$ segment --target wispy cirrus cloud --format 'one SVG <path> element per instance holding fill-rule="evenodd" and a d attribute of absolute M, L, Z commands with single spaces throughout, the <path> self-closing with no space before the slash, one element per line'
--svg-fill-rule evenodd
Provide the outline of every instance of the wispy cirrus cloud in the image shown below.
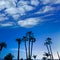
<path fill-rule="evenodd" d="M 41 0 L 40 2 L 39 0 L 30 0 L 28 1 L 28 0 L 26 1 L 25 0 L 20 0 L 19 2 L 18 0 L 0 0 L 1 4 L 0 4 L 0 13 L 2 13 L 0 14 L 1 16 L 0 16 L 0 21 L 1 21 L 0 24 L 1 26 L 4 26 L 5 25 L 5 28 L 6 26 L 10 26 L 10 24 L 11 24 L 11 26 L 15 26 L 14 24 L 19 25 L 20 27 L 29 27 L 29 28 L 34 26 L 40 23 L 41 23 L 41 18 L 39 18 L 40 17 L 39 14 L 42 15 L 42 18 L 44 18 L 44 16 L 46 17 L 48 17 L 48 15 L 54 15 L 54 13 L 53 12 L 54 10 L 59 10 L 59 8 L 60 6 L 57 7 L 57 6 L 55 7 L 53 5 L 60 4 L 60 0 L 55 0 L 53 1 L 53 0 Z M 8 22 L 5 22 L 5 23 L 1 23 L 1 22 L 3 22 L 3 21 L 8 20 L 9 22 L 11 22 L 10 20 L 14 21 L 14 23 L 8 23 Z M 38 18 L 37 17 L 34 17 L 35 14 L 37 14 Z M 4 14 L 5 16 L 1 15 Z M 23 19 L 21 19 L 21 16 Z M 49 14 L 48 12 L 50 12 Z M 42 14 L 44 14 L 44 16 Z M 24 19 L 24 17 L 26 18 Z M 39 8 L 42 7 L 42 8 Z M 46 15 L 46 14 L 48 14 Z M 31 17 L 31 16 L 33 16 Z M 10 18 L 12 18 L 10 19 Z M 30 19 L 32 19 L 30 20 Z M 40 5 L 41 5 L 41 6 Z M 38 9 L 37 9 L 38 8 Z M 28 14 L 28 15 L 27 14 Z M 29 16 L 30 16 L 30 17 Z M 28 17 L 29 17 L 29 18 Z M 33 17 L 33 18 L 32 18 Z M 15 20 L 15 21 L 14 20 Z M 18 23 L 17 23 L 18 22 Z"/>
<path fill-rule="evenodd" d="M 38 0 L 31 0 L 31 4 L 36 6 L 40 3 L 39 2 Z"/>
<path fill-rule="evenodd" d="M 54 10 L 54 7 L 50 6 L 46 6 L 44 7 L 40 10 L 36 13 L 39 14 L 49 12 Z"/>
<path fill-rule="evenodd" d="M 34 26 L 42 22 L 44 22 L 44 21 L 38 18 L 29 18 L 27 19 L 18 21 L 18 25 L 21 25 L 19 26 L 29 28 Z"/>
<path fill-rule="evenodd" d="M 9 19 L 6 17 L 0 17 L 0 22 L 7 20 Z"/>
<path fill-rule="evenodd" d="M 6 23 L 2 23 L 1 22 L 0 27 L 4 27 L 13 26 L 15 24 L 13 22 L 10 22 Z"/>
<path fill-rule="evenodd" d="M 0 14 L 0 22 L 3 21 L 8 20 L 8 18 L 9 17 L 5 16 L 5 14 Z"/>
<path fill-rule="evenodd" d="M 42 4 L 56 4 L 60 3 L 60 0 L 40 0 L 44 3 Z"/>

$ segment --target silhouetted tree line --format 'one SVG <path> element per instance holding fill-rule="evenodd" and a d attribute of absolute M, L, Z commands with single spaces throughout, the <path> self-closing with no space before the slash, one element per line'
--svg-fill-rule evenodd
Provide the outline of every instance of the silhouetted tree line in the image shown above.
<path fill-rule="evenodd" d="M 25 36 L 22 37 L 22 40 L 21 38 L 17 38 L 16 40 L 18 43 L 18 60 L 21 58 L 19 58 L 20 56 L 19 54 L 20 50 L 20 45 L 23 40 L 24 42 L 26 54 L 26 58 L 27 60 L 31 60 L 32 58 L 32 56 L 33 44 L 36 40 L 33 33 L 32 32 L 32 31 L 28 32 L 27 32 Z M 27 44 L 28 42 L 28 46 L 27 48 Z"/>
<path fill-rule="evenodd" d="M 14 56 L 10 53 L 4 57 L 4 60 L 12 60 Z"/>
<path fill-rule="evenodd" d="M 20 48 L 21 42 L 25 42 L 24 43 L 26 54 L 26 59 L 28 60 L 32 60 L 32 56 L 33 44 L 36 40 L 33 33 L 32 32 L 32 31 L 28 32 L 27 31 L 26 35 L 21 38 L 17 38 L 16 40 L 18 44 L 18 53 L 17 60 L 19 60 L 20 58 L 20 53 L 19 55 L 20 51 Z M 10 52 L 9 54 L 4 57 L 4 60 L 12 60 L 13 56 Z M 1 53 L 2 49 L 7 47 L 7 44 L 5 42 L 1 42 L 3 43 L 0 43 L 0 51 Z M 33 57 L 36 58 L 35 54 Z M 28 46 L 27 48 L 27 44 L 28 42 Z M 22 60 L 23 59 L 21 59 L 21 60 Z"/>
<path fill-rule="evenodd" d="M 17 60 L 21 59 L 22 60 L 24 59 L 22 58 L 20 58 L 20 48 L 21 42 L 24 42 L 25 49 L 26 55 L 26 60 L 32 60 L 32 56 L 35 60 L 37 55 L 32 55 L 33 49 L 33 44 L 35 43 L 36 39 L 34 36 L 34 33 L 31 31 L 28 32 L 25 34 L 26 35 L 21 38 L 17 38 L 16 40 L 18 44 L 18 49 Z M 44 45 L 46 46 L 47 50 L 48 51 L 43 54 L 45 56 L 41 59 L 44 60 L 54 60 L 52 49 L 51 45 L 52 43 L 52 39 L 49 37 L 45 40 Z M 4 57 L 4 60 L 12 60 L 14 56 L 10 53 L 8 54 Z M 2 49 L 7 47 L 7 44 L 5 42 L 1 42 L 0 45 L 0 55 L 2 50 Z M 57 54 L 59 59 L 60 60 L 60 57 L 58 52 L 57 50 Z M 28 47 L 27 45 L 28 43 Z"/>

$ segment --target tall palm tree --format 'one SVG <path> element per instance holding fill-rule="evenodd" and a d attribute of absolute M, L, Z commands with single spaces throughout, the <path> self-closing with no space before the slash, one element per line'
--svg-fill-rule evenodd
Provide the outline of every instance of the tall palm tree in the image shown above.
<path fill-rule="evenodd" d="M 1 42 L 0 45 L 0 51 L 1 53 L 2 49 L 7 47 L 7 44 L 5 42 Z"/>
<path fill-rule="evenodd" d="M 28 41 L 26 36 L 23 36 L 22 40 L 24 40 L 25 47 L 26 55 L 26 60 L 28 58 L 27 54 L 27 50 L 26 41 Z"/>
<path fill-rule="evenodd" d="M 30 49 L 31 47 L 30 46 L 31 38 L 30 38 L 32 34 L 32 31 L 28 32 L 27 31 L 26 35 L 28 39 L 29 47 L 28 45 L 29 55 L 28 59 L 31 59 Z"/>
<path fill-rule="evenodd" d="M 33 37 L 31 37 L 31 58 L 32 56 L 32 55 L 33 43 L 35 43 L 36 39 Z"/>
<path fill-rule="evenodd" d="M 20 51 L 20 48 L 21 40 L 22 39 L 18 38 L 16 40 L 18 43 L 18 58 L 16 59 L 20 60 L 19 59 L 20 54 L 19 56 Z"/>
<path fill-rule="evenodd" d="M 48 42 L 46 40 L 44 44 L 45 45 L 47 49 L 49 54 L 50 54 L 49 47 L 48 46 Z"/>
<path fill-rule="evenodd" d="M 36 40 L 35 41 L 34 34 L 33 35 L 32 31 L 28 32 L 27 31 L 26 35 L 28 42 L 28 59 L 31 60 L 32 54 L 33 44 Z"/>
<path fill-rule="evenodd" d="M 52 43 L 51 38 L 48 37 L 46 41 L 47 41 L 50 49 L 51 55 L 51 59 L 53 60 L 53 55 L 52 51 L 51 46 Z"/>

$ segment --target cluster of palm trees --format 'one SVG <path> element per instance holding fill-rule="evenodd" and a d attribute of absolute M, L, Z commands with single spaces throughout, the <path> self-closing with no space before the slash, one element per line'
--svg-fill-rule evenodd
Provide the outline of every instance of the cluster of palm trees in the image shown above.
<path fill-rule="evenodd" d="M 33 47 L 33 45 L 36 40 L 32 31 L 30 31 L 26 33 L 25 36 L 24 36 L 21 38 L 17 38 L 16 40 L 18 44 L 18 53 L 17 60 L 21 59 L 20 58 L 20 50 L 21 42 L 24 42 L 25 49 L 26 55 L 26 60 L 32 60 L 32 58 L 33 56 L 35 60 L 37 55 L 33 55 L 32 57 Z M 43 60 L 50 59 L 50 60 L 54 60 L 53 55 L 53 54 L 51 46 L 52 42 L 51 40 L 53 40 L 49 37 L 45 40 L 44 45 L 46 46 L 47 50 L 48 51 L 44 53 L 45 58 L 44 56 L 43 59 Z M 7 44 L 5 42 L 1 42 L 0 45 L 0 54 L 2 50 L 2 49 L 7 47 Z M 7 55 L 7 57 L 6 55 L 4 59 L 6 60 L 10 60 L 8 59 L 12 60 L 13 56 L 11 53 Z M 57 50 L 57 54 L 59 59 L 60 60 L 60 57 L 58 52 Z"/>
<path fill-rule="evenodd" d="M 1 55 L 1 51 L 4 49 L 2 48 L 7 48 L 7 44 L 5 42 L 1 42 L 0 45 L 0 53 Z M 12 60 L 13 56 L 14 57 L 11 53 L 7 53 L 9 54 L 5 56 L 4 59 L 5 60 Z M 1 59 L 1 58 L 0 57 L 0 59 Z"/>
<path fill-rule="evenodd" d="M 52 41 L 52 39 L 48 37 L 45 41 L 44 45 L 45 45 L 48 51 L 48 52 L 43 55 L 47 56 L 47 58 L 50 57 L 50 60 L 53 60 L 53 54 L 51 46 L 52 42 L 51 39 Z"/>
<path fill-rule="evenodd" d="M 18 60 L 20 59 L 19 56 L 20 58 L 19 52 L 20 54 L 20 45 L 22 41 L 24 42 L 26 54 L 26 58 L 27 60 L 31 60 L 32 58 L 32 56 L 33 44 L 36 40 L 33 33 L 31 32 L 33 31 L 28 31 L 30 32 L 27 32 L 25 36 L 22 37 L 22 39 L 18 38 L 16 40 L 18 43 Z M 27 45 L 28 43 L 28 47 Z"/>
<path fill-rule="evenodd" d="M 30 31 L 26 33 L 26 35 L 21 38 L 17 38 L 16 40 L 18 44 L 18 53 L 17 60 L 21 59 L 20 58 L 20 48 L 21 42 L 25 42 L 24 43 L 26 54 L 26 58 L 27 60 L 31 60 L 32 58 L 32 56 L 33 44 L 36 40 L 33 33 L 31 32 L 33 31 Z M 2 50 L 2 49 L 7 47 L 7 44 L 5 42 L 1 42 L 0 45 L 0 54 Z M 12 57 L 11 53 L 10 55 L 9 53 L 6 57 L 5 55 L 5 60 L 6 58 L 9 59 L 7 58 L 11 59 L 13 59 L 8 57 Z M 36 56 L 33 57 L 36 58 Z"/>

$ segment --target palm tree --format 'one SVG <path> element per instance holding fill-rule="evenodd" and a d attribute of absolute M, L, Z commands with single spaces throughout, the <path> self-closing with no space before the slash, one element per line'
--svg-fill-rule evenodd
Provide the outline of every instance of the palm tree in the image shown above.
<path fill-rule="evenodd" d="M 52 51 L 51 46 L 52 43 L 51 38 L 48 37 L 47 40 L 46 40 L 49 46 L 51 54 L 51 59 L 53 60 L 53 55 Z"/>
<path fill-rule="evenodd" d="M 42 60 L 47 60 L 47 58 L 45 57 L 43 57 Z"/>
<path fill-rule="evenodd" d="M 31 60 L 32 54 L 33 44 L 36 40 L 34 37 L 33 33 L 32 32 L 32 31 L 28 32 L 27 31 L 26 35 L 28 42 L 28 59 Z"/>
<path fill-rule="evenodd" d="M 49 47 L 48 46 L 48 42 L 46 40 L 44 44 L 46 46 L 49 54 L 50 54 Z"/>
<path fill-rule="evenodd" d="M 30 50 L 30 46 L 31 38 L 30 38 L 32 34 L 32 31 L 28 32 L 27 31 L 26 35 L 28 39 L 29 43 L 28 49 L 29 51 L 29 55 L 28 59 L 31 59 Z"/>
<path fill-rule="evenodd" d="M 26 60 L 28 58 L 27 54 L 27 50 L 26 41 L 28 41 L 26 36 L 23 36 L 22 40 L 24 40 L 25 47 L 26 55 Z"/>
<path fill-rule="evenodd" d="M 58 50 L 57 53 L 59 60 L 60 60 L 60 56 Z"/>
<path fill-rule="evenodd" d="M 50 55 L 50 54 L 45 52 L 44 57 L 45 55 L 47 59 Z"/>
<path fill-rule="evenodd" d="M 21 40 L 22 39 L 18 38 L 16 40 L 18 43 L 18 58 L 16 59 L 20 60 L 19 59 L 20 54 L 19 56 L 20 51 L 20 48 Z"/>
<path fill-rule="evenodd" d="M 33 55 L 34 60 L 36 59 L 37 55 Z"/>
<path fill-rule="evenodd" d="M 12 60 L 14 56 L 10 53 L 4 57 L 4 60 Z"/>
<path fill-rule="evenodd" d="M 6 43 L 5 42 L 1 42 L 0 45 L 0 51 L 1 53 L 2 49 L 7 47 Z"/>
<path fill-rule="evenodd" d="M 32 55 L 33 43 L 35 43 L 36 39 L 33 37 L 31 37 L 31 58 L 32 56 Z"/>

